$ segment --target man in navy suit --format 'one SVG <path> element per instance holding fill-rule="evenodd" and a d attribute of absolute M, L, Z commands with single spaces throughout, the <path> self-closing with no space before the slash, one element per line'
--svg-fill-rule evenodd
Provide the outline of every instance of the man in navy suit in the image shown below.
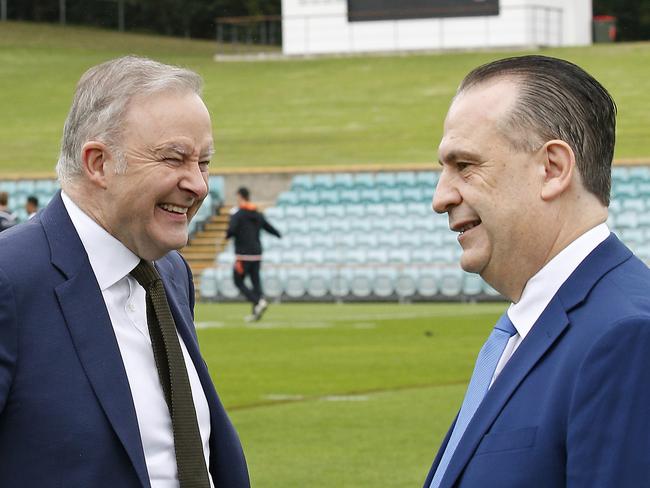
<path fill-rule="evenodd" d="M 189 222 L 207 194 L 208 166 L 213 147 L 210 117 L 200 96 L 202 79 L 191 71 L 136 57 L 125 57 L 93 67 L 81 77 L 64 130 L 57 170 L 62 188 L 49 205 L 28 222 L 2 233 L 0 240 L 0 487 L 130 488 L 214 487 L 249 488 L 249 478 L 239 439 L 219 400 L 200 352 L 193 324 L 194 292 L 190 270 L 177 250 L 187 243 Z M 179 367 L 185 372 L 186 398 L 192 412 L 182 425 L 194 425 L 194 437 L 177 442 L 176 400 L 170 401 L 152 347 L 152 321 L 148 319 L 150 293 L 129 273 L 140 264 L 153 264 L 161 278 L 172 320 L 158 320 L 176 327 L 176 359 L 168 358 L 168 370 Z M 187 484 L 176 455 L 190 443 L 200 454 L 191 458 L 203 482 Z"/>
<path fill-rule="evenodd" d="M 475 69 L 463 80 L 447 114 L 439 155 L 442 170 L 432 203 L 436 212 L 445 213 L 462 249 L 461 268 L 477 274 L 512 302 L 480 353 L 461 410 L 443 442 L 424 484 L 425 488 L 650 487 L 650 270 L 607 229 L 615 130 L 616 106 L 607 91 L 592 77 L 573 63 L 542 56 L 525 56 L 499 60 Z"/>

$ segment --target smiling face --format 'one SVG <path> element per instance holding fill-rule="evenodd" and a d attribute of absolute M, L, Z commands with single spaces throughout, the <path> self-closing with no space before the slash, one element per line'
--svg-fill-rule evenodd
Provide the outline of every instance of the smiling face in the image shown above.
<path fill-rule="evenodd" d="M 458 241 L 462 247 L 461 266 L 466 271 L 480 274 L 488 283 L 508 297 L 515 299 L 527 281 L 545 262 L 553 232 L 546 227 L 551 224 L 540 193 L 544 178 L 544 166 L 539 162 L 543 152 L 531 153 L 514 149 L 500 130 L 504 119 L 515 104 L 517 93 L 517 83 L 503 78 L 473 87 L 458 95 L 452 104 L 445 120 L 444 134 L 438 150 L 442 171 L 433 199 L 433 209 L 439 213 L 448 213 L 450 228 L 459 233 Z"/>
<path fill-rule="evenodd" d="M 100 203 L 95 218 L 110 233 L 141 258 L 151 260 L 158 259 L 168 252 L 186 245 L 188 238 L 188 224 L 199 208 L 208 191 L 208 165 L 213 149 L 212 129 L 208 111 L 199 96 L 193 93 L 181 93 L 168 91 L 132 100 L 127 111 L 120 147 L 127 161 L 126 171 L 121 171 L 118 158 L 113 157 L 104 164 L 104 191 L 98 196 Z"/>

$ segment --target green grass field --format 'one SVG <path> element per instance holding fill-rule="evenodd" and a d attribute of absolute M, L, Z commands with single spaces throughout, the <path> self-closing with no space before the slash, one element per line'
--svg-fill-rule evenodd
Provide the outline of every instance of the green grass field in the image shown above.
<path fill-rule="evenodd" d="M 0 138 L 0 173 L 52 171 L 58 153 L 59 139 L 76 81 L 87 68 L 104 60 L 128 53 L 144 55 L 166 62 L 189 66 L 202 74 L 206 80 L 205 99 L 212 113 L 217 150 L 212 169 L 287 166 L 303 169 L 318 165 L 434 163 L 445 112 L 456 86 L 466 72 L 478 64 L 513 53 L 501 52 L 457 53 L 408 56 L 385 56 L 255 62 L 215 62 L 212 55 L 217 51 L 215 43 L 118 33 L 100 30 L 7 22 L 0 25 L 0 112 L 3 116 Z M 650 124 L 650 95 L 646 89 L 650 73 L 650 42 L 569 49 L 547 49 L 539 52 L 572 60 L 589 70 L 611 90 L 619 106 L 619 121 L 617 158 L 650 158 L 650 139 L 647 135 Z"/>
<path fill-rule="evenodd" d="M 249 310 L 244 304 L 198 304 L 196 312 L 201 347 L 220 395 L 242 439 L 249 464 L 253 485 L 258 488 L 322 487 L 391 488 L 420 486 L 442 438 L 459 406 L 478 351 L 505 305 L 498 304 L 470 304 L 281 304 L 271 306 L 262 321 L 256 324 L 245 324 L 242 318 Z"/>

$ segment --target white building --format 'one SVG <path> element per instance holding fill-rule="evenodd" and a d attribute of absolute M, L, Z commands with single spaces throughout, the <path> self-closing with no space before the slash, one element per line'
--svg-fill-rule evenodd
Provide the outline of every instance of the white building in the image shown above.
<path fill-rule="evenodd" d="M 455 49 L 528 47 L 539 46 L 575 46 L 592 44 L 592 1 L 585 0 L 464 0 L 465 4 L 486 2 L 497 6 L 498 14 L 485 16 L 450 17 L 355 21 L 348 10 L 349 3 L 358 9 L 358 4 L 370 5 L 374 0 L 282 0 L 283 53 L 289 55 L 297 55 Z M 381 18 L 391 18 L 391 12 L 374 10 L 369 12 Z M 417 5 L 448 3 L 432 0 L 414 0 Z M 391 5 L 391 0 L 377 0 L 378 5 Z M 394 5 L 404 5 L 398 0 L 392 0 Z M 436 7 L 432 7 L 429 14 L 434 16 Z"/>

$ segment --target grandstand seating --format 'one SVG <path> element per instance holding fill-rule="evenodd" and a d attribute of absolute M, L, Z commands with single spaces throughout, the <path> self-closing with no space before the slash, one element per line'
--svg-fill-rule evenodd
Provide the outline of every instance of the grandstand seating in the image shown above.
<path fill-rule="evenodd" d="M 294 177 L 289 190 L 279 195 L 276 205 L 265 211 L 267 218 L 284 233 L 282 241 L 265 234 L 262 239 L 265 255 L 262 277 L 267 297 L 279 300 L 479 300 L 499 299 L 499 294 L 476 275 L 463 272 L 458 264 L 461 251 L 454 233 L 449 232 L 447 218 L 431 211 L 431 198 L 439 173 L 432 171 L 405 171 L 401 172 L 370 172 L 323 174 L 299 174 Z M 615 167 L 612 180 L 612 201 L 608 223 L 613 231 L 643 259 L 650 260 L 650 211 L 650 167 Z M 227 267 L 226 280 L 232 281 L 230 266 L 234 259 L 233 250 L 230 246 L 214 261 L 217 268 Z M 220 287 L 205 285 L 210 294 L 201 294 L 206 299 L 229 299 L 233 296 L 219 293 Z M 216 279 L 214 273 L 207 272 L 202 279 Z"/>
<path fill-rule="evenodd" d="M 268 235 L 262 236 L 265 255 L 262 277 L 266 295 L 276 300 L 481 300 L 498 298 L 499 294 L 477 276 L 465 273 L 458 266 L 460 251 L 455 234 L 449 231 L 447 218 L 431 211 L 431 198 L 438 176 L 435 171 L 372 172 L 295 175 L 289 190 L 279 195 L 275 205 L 265 210 L 266 216 L 285 236 L 280 240 Z M 650 166 L 615 167 L 612 179 L 612 197 L 608 225 L 643 260 L 650 263 Z M 202 272 L 199 290 L 203 299 L 236 300 L 241 298 L 232 282 L 233 248 L 229 247 L 215 258 L 214 266 Z M 0 190 L 10 193 L 10 206 L 21 222 L 27 219 L 24 207 L 27 196 L 36 195 L 43 208 L 59 188 L 55 179 L 0 180 Z M 210 194 L 191 224 L 192 233 L 203 225 L 223 198 L 224 178 L 219 176 L 210 176 Z"/>

